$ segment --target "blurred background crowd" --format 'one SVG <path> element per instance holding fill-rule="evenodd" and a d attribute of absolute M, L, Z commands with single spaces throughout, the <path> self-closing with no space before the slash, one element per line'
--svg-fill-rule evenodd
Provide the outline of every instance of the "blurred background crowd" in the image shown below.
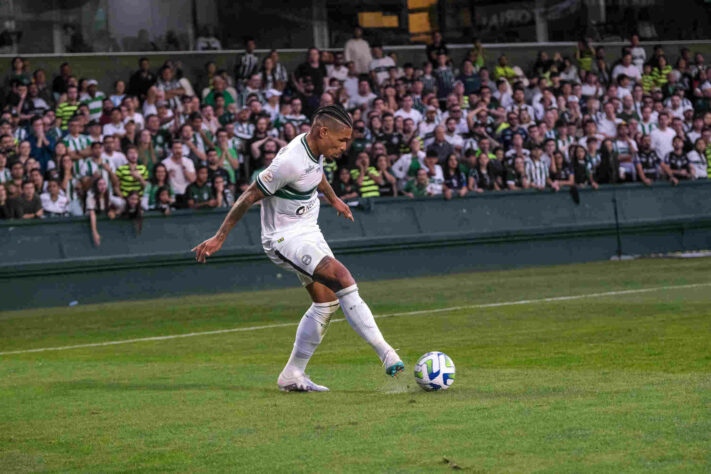
<path fill-rule="evenodd" d="M 311 114 L 320 106 L 339 103 L 352 115 L 355 125 L 349 150 L 340 160 L 324 163 L 324 172 L 339 196 L 351 205 L 368 207 L 378 199 L 398 196 L 455 198 L 470 194 L 529 189 L 557 191 L 571 187 L 597 187 L 601 184 L 666 181 L 707 179 L 711 154 L 711 86 L 703 53 L 682 47 L 669 54 L 661 45 L 643 47 L 636 32 L 621 47 L 605 48 L 586 38 L 573 47 L 552 52 L 542 50 L 525 64 L 509 60 L 505 54 L 489 52 L 478 39 L 462 58 L 453 59 L 445 35 L 437 31 L 428 36 L 425 50 L 403 62 L 357 26 L 340 49 L 322 50 L 311 47 L 298 65 L 284 64 L 277 49 L 258 54 L 256 40 L 247 37 L 233 69 L 221 69 L 208 58 L 200 75 L 185 73 L 179 60 L 152 64 L 150 57 L 141 57 L 134 71 L 109 81 L 88 77 L 68 59 L 55 71 L 31 67 L 32 58 L 13 57 L 2 81 L 0 132 L 0 218 L 9 219 L 88 216 L 95 245 L 101 242 L 96 216 L 139 218 L 145 212 L 169 213 L 181 208 L 204 209 L 229 207 L 259 171 L 268 166 L 284 145 L 309 129 Z M 219 39 L 205 36 L 197 46 L 220 48 Z"/>

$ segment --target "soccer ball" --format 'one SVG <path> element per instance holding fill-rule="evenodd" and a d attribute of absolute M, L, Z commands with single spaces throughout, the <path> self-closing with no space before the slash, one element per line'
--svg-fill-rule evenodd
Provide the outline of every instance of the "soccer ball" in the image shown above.
<path fill-rule="evenodd" d="M 426 391 L 430 391 L 443 390 L 448 388 L 453 384 L 455 377 L 455 366 L 451 358 L 442 352 L 430 352 L 423 355 L 416 363 L 414 371 L 415 379 L 419 386 Z"/>

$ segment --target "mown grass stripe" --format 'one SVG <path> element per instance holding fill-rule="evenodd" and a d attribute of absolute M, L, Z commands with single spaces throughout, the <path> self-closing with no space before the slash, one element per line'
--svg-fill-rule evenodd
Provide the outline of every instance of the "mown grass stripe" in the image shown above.
<path fill-rule="evenodd" d="M 622 290 L 565 296 L 543 298 L 457 306 L 405 312 L 376 315 L 375 318 L 401 317 L 461 310 L 466 309 L 480 309 L 540 303 L 565 301 L 608 296 L 615 296 L 646 293 L 658 291 L 685 289 L 711 286 L 711 282 L 700 283 Z M 140 338 L 65 346 L 40 348 L 0 352 L 0 355 L 11 355 L 97 347 L 153 341 L 159 341 L 191 337 L 223 334 L 237 332 L 245 332 L 297 326 L 298 322 L 284 323 L 207 331 Z M 345 318 L 331 319 L 332 323 L 345 321 Z"/>

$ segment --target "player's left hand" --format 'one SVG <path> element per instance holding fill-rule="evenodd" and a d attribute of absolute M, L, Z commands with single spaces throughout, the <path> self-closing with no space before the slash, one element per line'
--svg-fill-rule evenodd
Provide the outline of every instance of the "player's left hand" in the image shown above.
<path fill-rule="evenodd" d="M 192 249 L 191 252 L 196 252 L 196 261 L 200 263 L 204 263 L 207 257 L 212 255 L 220 249 L 223 243 L 217 236 L 214 236 L 204 241 Z"/>
<path fill-rule="evenodd" d="M 354 222 L 353 216 L 349 206 L 340 199 L 338 199 L 333 203 L 333 207 L 337 210 L 337 215 L 343 215 L 344 218 L 349 219 Z"/>

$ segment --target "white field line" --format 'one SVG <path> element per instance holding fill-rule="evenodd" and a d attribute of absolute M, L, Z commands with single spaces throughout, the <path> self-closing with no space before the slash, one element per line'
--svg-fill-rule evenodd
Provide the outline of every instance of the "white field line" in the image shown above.
<path fill-rule="evenodd" d="M 589 298 L 646 293 L 667 290 L 672 290 L 705 287 L 711 286 L 711 282 L 701 283 L 644 288 L 575 295 L 513 301 L 457 306 L 442 308 L 376 315 L 375 318 L 382 318 L 412 316 L 461 310 L 466 309 L 479 309 L 552 302 L 575 300 Z M 246 332 L 285 327 L 295 327 L 299 323 L 282 323 L 274 324 L 226 329 L 159 336 L 92 343 L 75 345 L 0 352 L 0 355 L 7 355 L 33 353 L 108 346 L 141 342 L 169 340 L 183 338 L 241 332 Z M 331 319 L 331 322 L 344 322 L 344 318 Z"/>

